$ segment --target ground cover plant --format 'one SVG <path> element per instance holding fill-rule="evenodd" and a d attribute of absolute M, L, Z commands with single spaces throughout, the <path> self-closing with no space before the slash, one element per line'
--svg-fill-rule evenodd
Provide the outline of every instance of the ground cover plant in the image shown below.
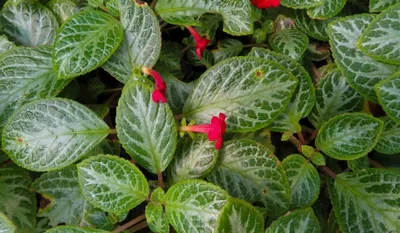
<path fill-rule="evenodd" d="M 395 0 L 229 0 L 9 0 L 0 4 L 0 132 L 1 139 L 0 164 L 0 233 L 101 233 L 112 232 L 245 233 L 316 232 L 339 233 L 400 233 L 400 2 Z"/>

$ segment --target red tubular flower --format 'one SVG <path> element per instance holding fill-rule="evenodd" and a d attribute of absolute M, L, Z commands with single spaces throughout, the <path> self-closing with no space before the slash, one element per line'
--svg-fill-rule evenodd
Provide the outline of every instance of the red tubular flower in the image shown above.
<path fill-rule="evenodd" d="M 225 114 L 221 113 L 220 113 L 218 117 L 214 116 L 212 118 L 210 124 L 201 124 L 197 125 L 181 126 L 180 129 L 181 131 L 188 132 L 196 132 L 208 134 L 208 137 L 209 141 L 216 141 L 216 143 L 215 147 L 218 151 L 222 146 L 223 140 L 223 133 L 224 135 L 226 129 Z"/>
<path fill-rule="evenodd" d="M 191 26 L 186 26 L 186 27 L 189 31 L 193 37 L 196 44 L 196 55 L 200 58 L 198 59 L 202 59 L 202 52 L 203 52 L 210 41 L 205 37 L 201 37 L 197 31 Z"/>
<path fill-rule="evenodd" d="M 251 0 L 251 3 L 258 8 L 262 9 L 265 8 L 274 7 L 278 7 L 280 3 L 280 0 Z"/>
<path fill-rule="evenodd" d="M 167 102 L 165 95 L 166 93 L 166 85 L 162 78 L 162 76 L 156 71 L 150 68 L 144 67 L 143 70 L 144 73 L 148 75 L 152 76 L 155 82 L 156 89 L 152 94 L 152 100 L 157 103 L 163 103 Z"/>

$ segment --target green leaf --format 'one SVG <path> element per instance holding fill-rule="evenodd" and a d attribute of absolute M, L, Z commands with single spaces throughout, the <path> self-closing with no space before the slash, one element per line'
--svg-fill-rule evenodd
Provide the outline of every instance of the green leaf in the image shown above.
<path fill-rule="evenodd" d="M 46 233 L 109 233 L 109 231 L 100 230 L 100 229 L 87 228 L 83 228 L 75 226 L 58 226 L 58 227 L 50 229 L 51 230 L 46 231 Z"/>
<path fill-rule="evenodd" d="M 255 29 L 253 34 L 252 36 L 255 40 L 256 43 L 264 43 L 268 34 L 272 33 L 274 30 L 274 22 L 271 20 L 266 20 L 262 23 L 261 28 L 259 28 Z"/>
<path fill-rule="evenodd" d="M 218 226 L 215 232 L 218 233 L 260 233 L 264 231 L 264 218 L 261 212 L 257 208 L 246 202 L 240 199 L 234 198 L 229 198 L 225 206 L 222 210 L 218 219 Z"/>
<path fill-rule="evenodd" d="M 155 189 L 151 194 L 150 200 L 153 202 L 164 203 L 165 199 L 165 193 L 163 189 L 159 187 Z"/>
<path fill-rule="evenodd" d="M 121 24 L 114 18 L 110 15 L 99 11 L 91 10 L 86 10 L 73 15 L 61 26 L 57 33 L 53 48 L 53 65 L 59 78 L 64 79 L 76 77 L 82 75 L 99 67 L 116 51 L 121 42 L 123 35 L 123 30 Z"/>
<path fill-rule="evenodd" d="M 202 15 L 200 19 L 200 26 L 195 27 L 196 30 L 200 35 L 205 36 L 210 40 L 213 40 L 215 37 L 219 26 L 222 19 L 221 15 L 217 14 L 207 13 L 203 15 Z"/>
<path fill-rule="evenodd" d="M 397 70 L 400 70 L 400 67 L 393 66 L 379 62 L 371 58 L 355 46 L 363 31 L 372 20 L 374 16 L 370 15 L 364 14 L 362 15 L 357 15 L 341 18 L 329 24 L 329 35 L 332 53 L 338 67 L 350 85 L 359 93 L 370 101 L 377 102 L 376 94 L 374 89 L 374 85 L 386 78 Z"/>
<path fill-rule="evenodd" d="M 368 55 L 376 59 L 385 63 L 400 65 L 400 24 L 399 20 L 400 14 L 400 3 L 386 9 L 380 14 L 376 17 L 373 20 L 365 29 L 358 41 L 357 46 L 360 49 Z"/>
<path fill-rule="evenodd" d="M 153 67 L 156 63 L 160 53 L 161 47 L 161 30 L 157 19 L 154 13 L 146 3 L 137 3 L 140 1 L 120 0 L 120 18 L 124 33 L 123 40 L 120 47 L 115 53 L 103 66 L 104 69 L 121 82 L 124 83 L 131 79 L 132 73 L 136 70 L 140 71 L 144 67 Z"/>
<path fill-rule="evenodd" d="M 162 172 L 168 166 L 172 159 L 176 149 L 177 139 L 177 129 L 174 117 L 170 109 L 167 104 L 161 104 L 153 102 L 152 97 L 152 92 L 150 88 L 144 84 L 136 82 L 130 82 L 124 89 L 117 108 L 116 121 L 116 126 L 121 143 L 127 152 L 136 162 L 149 171 L 156 174 Z"/>
<path fill-rule="evenodd" d="M 387 115 L 392 119 L 399 123 L 400 123 L 400 72 L 394 74 L 388 78 L 378 83 L 375 87 L 379 102 L 382 106 Z"/>
<path fill-rule="evenodd" d="M 295 60 L 300 60 L 304 53 L 307 48 L 309 40 L 307 35 L 299 30 L 295 29 L 284 29 L 276 32 L 270 36 L 268 41 L 270 45 L 275 51 L 286 55 L 290 57 Z"/>
<path fill-rule="evenodd" d="M 251 203 L 258 202 L 263 203 L 266 208 L 269 215 L 274 216 L 284 213 L 288 210 L 289 204 L 289 184 L 284 170 L 279 160 L 266 148 L 251 140 L 235 140 L 226 142 L 220 152 L 216 166 L 207 178 L 211 182 L 215 183 L 223 188 L 234 197 L 243 199 Z"/>
<path fill-rule="evenodd" d="M 378 119 L 363 113 L 349 113 L 343 114 L 334 117 L 324 124 L 319 131 L 316 141 L 316 146 L 327 155 L 338 160 L 353 160 L 361 157 L 365 155 L 373 149 L 377 142 L 378 136 L 381 132 L 383 127 L 383 122 Z"/>
<path fill-rule="evenodd" d="M 217 45 L 218 49 L 212 50 L 213 56 L 214 54 L 214 59 L 215 63 L 217 63 L 226 59 L 232 57 L 239 55 L 243 49 L 243 45 L 241 41 L 236 39 L 234 39 L 226 38 L 226 39 L 219 40 Z"/>
<path fill-rule="evenodd" d="M 342 74 L 339 69 L 335 68 L 330 70 L 327 74 L 323 76 L 318 83 L 316 91 L 316 103 L 309 116 L 308 117 L 311 123 L 318 129 L 327 121 L 333 117 L 340 114 L 348 112 L 357 112 L 362 110 L 364 102 L 364 98 L 359 94 L 347 83 L 345 78 Z"/>
<path fill-rule="evenodd" d="M 307 47 L 307 49 L 305 53 L 305 58 L 313 61 L 322 61 L 328 59 L 329 59 L 330 53 L 331 55 L 329 48 L 325 46 L 325 45 L 318 42 L 311 42 Z"/>
<path fill-rule="evenodd" d="M 92 98 L 97 98 L 97 96 L 101 94 L 104 90 L 106 86 L 105 85 L 100 79 L 100 78 L 95 77 L 95 78 L 90 79 L 87 84 L 86 91 L 89 97 L 90 96 Z"/>
<path fill-rule="evenodd" d="M 163 233 L 168 233 L 169 231 L 169 223 L 167 219 L 166 215 L 161 204 L 150 202 L 146 207 L 145 212 L 146 220 L 150 229 L 152 232 Z"/>
<path fill-rule="evenodd" d="M 323 4 L 323 0 L 282 0 L 280 3 L 284 6 L 291 8 L 298 9 L 304 9 L 318 6 Z"/>
<path fill-rule="evenodd" d="M 199 58 L 196 53 L 196 50 L 193 46 L 186 51 L 186 56 L 189 62 L 194 66 L 205 66 L 207 69 L 213 66 L 214 62 L 214 56 L 212 52 L 205 49 L 202 55 L 202 59 Z"/>
<path fill-rule="evenodd" d="M 98 104 L 100 105 L 95 105 L 90 107 L 91 110 L 96 113 L 99 117 L 103 119 L 107 116 L 110 111 L 110 108 L 105 104 Z"/>
<path fill-rule="evenodd" d="M 0 54 L 5 52 L 10 49 L 15 48 L 15 44 L 7 39 L 7 37 L 3 35 L 0 35 Z"/>
<path fill-rule="evenodd" d="M 290 212 L 286 215 L 280 217 L 275 221 L 271 225 L 271 226 L 266 229 L 265 233 L 276 233 L 285 232 L 308 233 L 319 233 L 321 232 L 319 223 L 317 218 L 314 213 L 314 212 L 310 207 L 305 209 L 301 209 Z"/>
<path fill-rule="evenodd" d="M 328 222 L 328 232 L 326 233 L 341 233 L 341 231 L 338 223 L 336 218 L 334 209 L 332 209 L 329 215 Z"/>
<path fill-rule="evenodd" d="M 347 161 L 347 163 L 348 167 L 354 171 L 357 171 L 365 169 L 369 167 L 369 161 L 368 156 L 364 156 L 357 159 L 353 160 L 351 160 Z"/>
<path fill-rule="evenodd" d="M 86 219 L 86 214 L 93 208 L 83 196 L 79 187 L 78 174 L 76 166 L 71 166 L 61 170 L 45 173 L 42 175 L 32 183 L 32 188 L 39 193 L 50 202 L 50 203 L 43 208 L 40 208 L 38 212 L 38 217 L 46 217 L 50 219 L 49 225 L 54 227 L 61 223 L 82 226 L 90 226 L 90 223 Z"/>
<path fill-rule="evenodd" d="M 73 100 L 76 100 L 80 94 L 81 89 L 80 85 L 76 79 L 74 79 L 70 81 L 57 96 L 61 98 L 65 98 Z M 57 80 L 60 81 L 65 81 L 63 80 Z M 53 78 L 56 79 L 56 78 L 57 77 Z"/>
<path fill-rule="evenodd" d="M 305 10 L 296 10 L 293 16 L 293 18 L 295 22 L 295 24 L 298 28 L 309 36 L 315 39 L 323 41 L 327 41 L 329 40 L 328 33 L 328 23 L 333 20 L 330 19 L 326 20 L 319 20 L 311 19 L 307 14 Z"/>
<path fill-rule="evenodd" d="M 322 0 L 323 4 L 321 5 L 307 10 L 307 13 L 311 18 L 316 19 L 328 19 L 338 14 L 346 4 L 346 0 Z"/>
<path fill-rule="evenodd" d="M 91 111 L 84 106 L 76 102 L 70 100 L 58 98 L 49 98 L 33 101 L 23 106 L 13 114 L 4 128 L 2 140 L 3 149 L 15 163 L 27 169 L 35 171 L 46 171 L 60 169 L 69 165 L 81 158 L 108 135 L 109 131 L 107 124 Z"/>
<path fill-rule="evenodd" d="M 36 202 L 35 193 L 30 191 L 29 188 L 31 180 L 28 174 L 23 169 L 17 168 L 0 168 L 0 209 L 13 223 L 17 228 L 18 233 L 30 232 L 34 229 L 36 214 Z"/>
<path fill-rule="evenodd" d="M 282 114 L 277 117 L 268 127 L 269 128 L 274 131 L 283 132 L 288 131 L 295 132 L 299 132 L 301 129 L 299 122 L 302 118 L 306 117 L 310 112 L 315 102 L 315 93 L 314 89 L 313 84 L 309 75 L 305 69 L 297 62 L 285 55 L 279 54 L 269 50 L 260 48 L 253 48 L 251 52 L 247 55 L 251 56 L 263 58 L 267 60 L 272 60 L 278 62 L 291 72 L 293 76 L 298 78 L 299 83 L 287 107 Z"/>
<path fill-rule="evenodd" d="M 384 122 L 384 125 L 382 133 L 380 134 L 379 139 L 374 149 L 375 150 L 381 153 L 386 154 L 393 154 L 400 153 L 400 123 L 398 123 L 390 119 L 390 118 L 386 116 L 379 119 Z"/>
<path fill-rule="evenodd" d="M 78 164 L 78 176 L 82 192 L 86 199 L 96 207 L 108 212 L 119 213 L 125 213 L 137 206 L 145 200 L 149 193 L 149 189 L 147 181 L 145 177 L 139 169 L 128 161 L 119 157 L 108 155 L 98 155 L 100 156 L 91 157 Z"/>
<path fill-rule="evenodd" d="M 79 8 L 78 7 L 75 3 L 74 1 L 68 0 L 50 0 L 46 5 L 53 13 L 56 17 L 59 23 L 61 24 L 66 21 L 66 20 L 77 12 Z"/>
<path fill-rule="evenodd" d="M 198 1 L 190 0 L 177 1 L 171 0 L 159 0 L 156 6 L 156 10 L 163 20 L 171 24 L 181 25 L 183 26 L 188 25 L 201 26 L 200 17 L 198 17 L 206 13 L 218 13 L 222 15 L 223 19 L 223 31 L 227 33 L 235 36 L 248 35 L 253 33 L 253 24 L 249 16 L 251 13 L 251 5 L 249 1 L 245 0 L 196 0 Z"/>
<path fill-rule="evenodd" d="M 399 2 L 398 0 L 369 0 L 369 8 L 370 12 L 380 12 L 386 9 L 392 5 L 393 5 Z"/>
<path fill-rule="evenodd" d="M 318 172 L 314 166 L 302 156 L 297 154 L 295 154 L 287 157 L 282 161 L 282 165 L 287 175 L 290 187 L 290 209 L 295 209 L 300 208 L 309 207 L 315 202 L 318 197 L 320 190 L 320 178 Z"/>
<path fill-rule="evenodd" d="M 297 81 L 285 68 L 274 61 L 266 61 L 265 59 L 248 57 L 237 57 L 224 60 L 206 71 L 195 83 L 193 90 L 184 107 L 184 115 L 190 120 L 196 120 L 196 123 L 208 123 L 213 115 L 217 115 L 224 112 L 227 116 L 227 131 L 236 132 L 241 132 L 252 131 L 262 128 L 271 123 L 286 107 L 296 87 Z"/>
<path fill-rule="evenodd" d="M 3 233 L 15 233 L 16 231 L 16 227 L 8 217 L 1 212 L 0 213 L 0 232 Z"/>
<path fill-rule="evenodd" d="M 174 41 L 169 41 L 163 40 L 162 43 L 161 51 L 156 66 L 166 70 L 169 71 L 180 71 L 181 69 L 181 60 L 183 55 L 182 50 L 183 52 L 184 47 L 181 43 Z"/>
<path fill-rule="evenodd" d="M 42 218 L 40 219 L 41 218 L 37 219 L 36 227 L 34 231 L 29 233 L 42 233 L 51 228 L 48 223 L 49 223 L 49 219 L 47 218 Z"/>
<path fill-rule="evenodd" d="M 165 208 L 167 216 L 169 222 L 178 233 L 190 233 L 213 232 L 217 225 L 217 220 L 220 213 L 226 203 L 229 196 L 224 190 L 216 186 L 201 180 L 188 180 L 176 184 L 171 187 L 166 194 Z"/>
<path fill-rule="evenodd" d="M 112 230 L 114 227 L 114 222 L 110 220 L 111 216 L 111 214 L 110 214 L 107 216 L 105 212 L 98 209 L 92 209 L 90 212 L 89 210 L 86 216 L 87 221 L 94 227 L 99 229 L 108 230 Z"/>
<path fill-rule="evenodd" d="M 398 170 L 380 169 L 369 169 L 362 171 L 342 173 L 338 175 L 335 181 L 333 190 L 334 194 L 331 198 L 332 202 L 340 228 L 344 233 L 373 232 L 398 232 L 400 228 L 400 223 L 398 220 L 400 217 L 400 208 L 398 204 L 400 197 L 398 190 L 400 183 L 400 173 Z"/>
<path fill-rule="evenodd" d="M 0 99 L 3 101 L 0 101 L 0 132 L 6 122 L 6 121 L 16 109 L 26 103 L 35 99 L 56 96 L 70 80 L 57 80 L 52 67 L 51 55 L 51 51 L 50 47 L 44 46 L 40 46 L 35 48 L 19 47 L 1 54 L 0 57 Z"/>
<path fill-rule="evenodd" d="M 168 175 L 170 184 L 174 184 L 184 180 L 191 179 L 200 179 L 205 177 L 213 168 L 217 161 L 218 155 L 218 151 L 214 147 L 214 143 L 209 142 L 207 136 L 199 135 L 192 140 L 185 141 L 182 146 L 181 144 L 176 152 L 173 160 L 171 164 L 168 169 Z"/>
<path fill-rule="evenodd" d="M 3 21 L 4 25 L 4 31 L 10 39 L 19 43 L 25 46 L 31 46 L 35 47 L 41 45 L 48 45 L 52 44 L 56 35 L 56 30 L 58 29 L 59 25 L 56 18 L 52 13 L 52 12 L 38 2 L 31 2 L 27 1 L 14 4 L 7 4 L 1 12 L 0 17 L 0 21 Z"/>

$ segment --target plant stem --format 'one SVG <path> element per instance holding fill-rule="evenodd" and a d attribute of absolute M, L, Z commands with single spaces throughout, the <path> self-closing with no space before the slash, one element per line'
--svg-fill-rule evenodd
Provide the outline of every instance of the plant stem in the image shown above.
<path fill-rule="evenodd" d="M 243 45 L 243 48 L 254 47 L 261 47 L 268 48 L 270 47 L 266 44 L 246 44 L 248 45 Z"/>
<path fill-rule="evenodd" d="M 162 29 L 162 31 L 165 31 L 163 32 L 176 29 L 180 27 L 181 26 L 173 26 L 171 27 Z"/>
<path fill-rule="evenodd" d="M 155 7 L 157 3 L 157 0 L 153 0 L 151 3 L 150 8 L 154 10 Z"/>
<path fill-rule="evenodd" d="M 299 140 L 303 145 L 306 144 L 305 141 L 304 137 L 301 131 L 297 133 L 297 135 L 299 139 Z"/>
<path fill-rule="evenodd" d="M 121 232 L 126 229 L 127 229 L 136 224 L 140 222 L 145 219 L 145 214 L 143 214 L 131 220 L 123 225 L 118 227 L 118 228 L 111 232 L 113 233 L 117 233 Z"/>
<path fill-rule="evenodd" d="M 129 229 L 129 233 L 133 233 L 138 231 L 148 226 L 148 223 L 146 221 L 142 221 L 144 222 L 141 222 Z"/>
<path fill-rule="evenodd" d="M 109 134 L 117 134 L 117 130 L 115 129 L 110 129 L 109 132 Z"/>
<path fill-rule="evenodd" d="M 111 96 L 104 104 L 108 105 L 107 106 L 111 105 L 111 104 L 114 100 L 114 99 L 118 97 L 119 94 L 120 96 L 120 92 L 114 92 Z"/>
<path fill-rule="evenodd" d="M 384 168 L 384 166 L 379 163 L 378 162 L 374 160 L 369 158 L 369 162 L 373 167 L 380 168 Z"/>
<path fill-rule="evenodd" d="M 319 169 L 326 173 L 328 175 L 333 179 L 336 179 L 336 175 L 329 167 L 325 166 L 320 166 Z"/>
<path fill-rule="evenodd" d="M 295 137 L 293 136 L 292 135 L 289 139 L 290 142 L 296 146 L 300 154 L 301 153 L 302 153 L 301 147 L 303 144 Z"/>
<path fill-rule="evenodd" d="M 174 116 L 175 120 L 182 120 L 183 116 L 183 114 L 179 114 L 179 115 Z"/>
<path fill-rule="evenodd" d="M 164 189 L 163 175 L 161 170 L 160 172 L 157 173 L 158 179 L 158 184 L 161 189 Z"/>
<path fill-rule="evenodd" d="M 122 91 L 123 88 L 121 87 L 122 88 L 117 88 L 105 89 L 101 92 L 103 93 L 112 92 Z"/>

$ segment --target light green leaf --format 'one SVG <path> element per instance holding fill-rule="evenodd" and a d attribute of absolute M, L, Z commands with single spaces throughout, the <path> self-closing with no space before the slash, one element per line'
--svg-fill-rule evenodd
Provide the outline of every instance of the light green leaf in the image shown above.
<path fill-rule="evenodd" d="M 50 202 L 50 203 L 43 208 L 40 208 L 38 212 L 38 217 L 46 217 L 50 219 L 49 224 L 54 227 L 61 223 L 82 226 L 90 226 L 89 222 L 86 219 L 86 215 L 93 207 L 84 197 L 81 192 L 79 185 L 77 169 L 76 166 L 71 166 L 61 170 L 45 173 L 42 175 L 32 183 L 32 188 L 39 193 Z"/>
<path fill-rule="evenodd" d="M 394 121 L 389 118 L 389 117 L 386 116 L 379 119 L 384 122 L 384 125 L 383 130 L 379 137 L 379 139 L 374 149 L 375 150 L 381 153 L 386 154 L 393 154 L 400 153 L 400 123 Z"/>
<path fill-rule="evenodd" d="M 169 222 L 178 233 L 201 233 L 205 232 L 214 233 L 217 225 L 217 220 L 220 213 L 226 203 L 229 196 L 224 190 L 216 186 L 201 180 L 189 180 L 175 184 L 171 187 L 166 194 L 165 208 L 167 216 Z"/>
<path fill-rule="evenodd" d="M 0 99 L 3 101 L 0 101 L 0 132 L 6 122 L 6 121 L 16 109 L 26 103 L 35 99 L 56 96 L 70 80 L 57 80 L 52 67 L 51 55 L 51 51 L 50 47 L 44 46 L 40 46 L 35 48 L 19 47 L 1 54 L 0 57 Z"/>
<path fill-rule="evenodd" d="M 288 210 L 289 204 L 289 184 L 284 170 L 280 162 L 268 149 L 253 141 L 244 139 L 245 140 L 235 140 L 226 142 L 220 152 L 217 163 L 214 169 L 206 179 L 214 183 L 223 188 L 234 197 L 243 199 L 251 203 L 258 202 L 263 203 L 266 208 L 269 215 L 274 216 L 284 213 Z"/>
<path fill-rule="evenodd" d="M 370 12 L 379 12 L 384 10 L 392 5 L 393 5 L 399 2 L 399 0 L 369 0 L 369 8 Z"/>
<path fill-rule="evenodd" d="M 4 31 L 9 38 L 25 46 L 31 46 L 35 47 L 41 45 L 48 45 L 52 44 L 56 35 L 56 30 L 58 29 L 59 25 L 56 18 L 52 13 L 52 12 L 38 2 L 32 2 L 26 1 L 15 4 L 7 4 L 2 11 L 0 15 L 0 19 L 4 25 Z"/>
<path fill-rule="evenodd" d="M 147 222 L 149 227 L 152 232 L 163 233 L 168 233 L 169 231 L 169 223 L 167 219 L 166 215 L 161 204 L 150 202 L 146 207 L 145 211 L 146 221 Z"/>
<path fill-rule="evenodd" d="M 214 54 L 214 59 L 215 63 L 217 63 L 231 57 L 238 56 L 243 49 L 243 45 L 241 41 L 236 39 L 234 39 L 226 38 L 226 39 L 219 40 L 217 45 L 218 49 L 212 50 L 213 56 Z"/>
<path fill-rule="evenodd" d="M 130 82 L 124 89 L 117 108 L 116 121 L 116 126 L 121 143 L 127 152 L 136 162 L 149 171 L 156 174 L 162 172 L 168 166 L 172 159 L 176 149 L 177 139 L 177 129 L 174 117 L 170 109 L 167 104 L 161 104 L 153 102 L 151 89 L 144 84 L 136 82 Z"/>
<path fill-rule="evenodd" d="M 29 232 L 33 230 L 35 224 L 36 214 L 36 202 L 35 193 L 30 191 L 29 188 L 31 181 L 30 177 L 23 169 L 17 168 L 0 168 L 0 209 L 13 223 L 17 227 L 16 232 L 20 233 Z"/>
<path fill-rule="evenodd" d="M 291 8 L 300 9 L 304 9 L 318 6 L 323 4 L 323 0 L 282 0 L 280 3 L 284 6 Z"/>
<path fill-rule="evenodd" d="M 46 233 L 109 233 L 109 231 L 100 230 L 100 229 L 87 228 L 83 228 L 75 226 L 58 226 L 58 227 L 50 229 L 51 230 L 46 231 Z"/>
<path fill-rule="evenodd" d="M 99 11 L 91 10 L 86 10 L 73 15 L 61 26 L 57 33 L 53 48 L 53 65 L 59 78 L 63 79 L 76 77 L 92 71 L 102 65 L 117 49 L 121 42 L 123 35 L 123 30 L 121 24 L 114 18 L 110 15 Z"/>
<path fill-rule="evenodd" d="M 296 10 L 293 16 L 293 18 L 295 22 L 295 24 L 298 28 L 309 36 L 322 41 L 327 41 L 329 40 L 328 33 L 328 23 L 333 20 L 332 19 L 324 20 L 319 20 L 311 19 L 307 14 L 305 10 Z"/>
<path fill-rule="evenodd" d="M 327 74 L 322 77 L 318 83 L 316 91 L 316 103 L 310 114 L 308 118 L 313 125 L 318 129 L 327 121 L 333 117 L 333 116 L 348 112 L 357 112 L 362 110 L 364 102 L 364 98 L 359 94 L 347 83 L 345 78 L 340 71 L 336 68 L 330 70 Z"/>
<path fill-rule="evenodd" d="M 250 56 L 259 57 L 268 60 L 272 60 L 278 62 L 291 72 L 293 76 L 298 78 L 299 83 L 287 107 L 282 114 L 277 117 L 268 127 L 269 128 L 274 131 L 283 132 L 288 131 L 295 132 L 299 132 L 301 129 L 299 122 L 302 118 L 306 117 L 310 112 L 315 102 L 315 93 L 314 89 L 313 84 L 309 75 L 305 69 L 297 62 L 285 55 L 279 54 L 269 50 L 260 48 L 253 48 L 251 52 L 247 55 Z"/>
<path fill-rule="evenodd" d="M 319 233 L 321 232 L 319 223 L 317 218 L 314 213 L 314 212 L 310 207 L 305 209 L 301 209 L 290 212 L 286 215 L 280 217 L 275 221 L 271 225 L 271 226 L 266 229 L 265 233 L 279 233 L 283 232 L 310 233 Z"/>
<path fill-rule="evenodd" d="M 15 233 L 16 231 L 16 227 L 8 217 L 1 212 L 0 213 L 0 232 L 3 233 Z"/>
<path fill-rule="evenodd" d="M 383 122 L 378 119 L 363 113 L 348 113 L 346 114 L 342 114 L 334 117 L 324 124 L 319 131 L 316 141 L 316 146 L 324 153 L 333 158 L 340 160 L 353 160 L 361 157 L 365 155 L 373 149 L 377 142 L 378 136 L 381 132 L 383 127 Z"/>
<path fill-rule="evenodd" d="M 132 74 L 135 70 L 140 70 L 144 67 L 153 67 L 156 63 L 160 53 L 161 47 L 161 32 L 158 21 L 154 13 L 146 3 L 138 3 L 138 1 L 120 0 L 120 18 L 124 33 L 123 40 L 120 47 L 115 53 L 103 66 L 104 69 L 121 82 L 125 83 L 131 78 Z"/>
<path fill-rule="evenodd" d="M 165 193 L 163 189 L 159 187 L 155 189 L 151 194 L 150 200 L 153 202 L 162 203 L 164 203 L 165 199 Z"/>
<path fill-rule="evenodd" d="M 200 19 L 199 21 L 200 16 L 206 13 L 218 13 L 222 15 L 223 19 L 223 31 L 227 33 L 235 36 L 248 35 L 253 33 L 253 23 L 249 17 L 251 14 L 251 5 L 249 1 L 245 0 L 196 0 L 198 1 L 190 0 L 177 1 L 173 0 L 160 0 L 157 2 L 156 9 L 157 13 L 163 18 L 163 20 L 171 24 L 182 25 L 182 26 L 189 25 L 200 26 L 201 24 Z"/>
<path fill-rule="evenodd" d="M 217 161 L 218 155 L 218 151 L 214 147 L 214 143 L 209 142 L 207 136 L 199 135 L 192 140 L 186 141 L 178 147 L 173 160 L 171 164 L 168 169 L 168 175 L 170 184 L 174 184 L 184 180 L 191 179 L 200 179 L 205 177 L 212 170 L 214 166 Z"/>
<path fill-rule="evenodd" d="M 348 233 L 369 232 L 373 233 L 378 232 L 399 232 L 400 228 L 400 223 L 398 220 L 400 217 L 400 208 L 398 204 L 400 197 L 398 190 L 400 183 L 400 171 L 392 169 L 368 169 L 363 171 L 342 173 L 338 175 L 335 181 L 333 190 L 334 194 L 331 198 L 338 222 L 343 233 Z"/>
<path fill-rule="evenodd" d="M 105 155 L 98 155 L 100 156 L 91 157 L 78 164 L 78 176 L 82 192 L 86 199 L 96 207 L 108 212 L 117 213 L 125 213 L 137 206 L 145 200 L 149 193 L 149 189 L 147 181 L 145 177 L 139 169 L 128 161 L 117 156 Z"/>
<path fill-rule="evenodd" d="M 218 219 L 218 226 L 215 233 L 260 233 L 264 231 L 264 218 L 261 212 L 257 208 L 246 202 L 240 199 L 234 198 L 229 198 Z"/>
<path fill-rule="evenodd" d="M 0 35 L 0 54 L 5 52 L 5 51 L 9 50 L 13 48 L 15 48 L 15 44 L 7 39 L 7 37 L 3 35 Z"/>
<path fill-rule="evenodd" d="M 322 0 L 323 4 L 321 5 L 307 10 L 307 13 L 311 18 L 316 19 L 328 19 L 338 14 L 346 4 L 346 0 Z"/>
<path fill-rule="evenodd" d="M 375 87 L 379 102 L 382 106 L 387 115 L 396 122 L 400 123 L 400 72 L 394 74 L 388 78 L 378 83 Z"/>
<path fill-rule="evenodd" d="M 69 165 L 81 158 L 108 135 L 109 131 L 107 124 L 91 111 L 84 106 L 76 102 L 70 100 L 58 98 L 49 98 L 33 101 L 24 105 L 14 113 L 4 128 L 2 140 L 3 149 L 15 163 L 27 169 L 35 171 L 46 171 L 60 169 Z"/>
<path fill-rule="evenodd" d="M 400 18 L 400 3 L 395 5 L 388 8 L 381 13 L 376 17 L 373 20 L 365 29 L 358 41 L 357 47 L 370 56 L 376 59 L 385 63 L 400 65 L 400 23 L 398 19 Z"/>
<path fill-rule="evenodd" d="M 318 172 L 314 166 L 302 156 L 297 154 L 295 154 L 287 157 L 282 161 L 282 165 L 287 175 L 290 187 L 290 208 L 293 209 L 308 207 L 314 203 L 318 197 L 320 190 L 320 178 Z"/>
<path fill-rule="evenodd" d="M 370 15 L 364 14 L 362 15 L 355 15 L 339 19 L 329 24 L 329 35 L 332 52 L 332 54 L 335 59 L 336 63 L 350 85 L 359 93 L 370 101 L 377 102 L 376 94 L 374 89 L 374 85 L 386 78 L 397 70 L 400 70 L 400 67 L 393 66 L 376 61 L 368 56 L 355 46 L 363 31 L 372 20 L 374 16 Z"/>
<path fill-rule="evenodd" d="M 347 163 L 348 167 L 354 171 L 357 171 L 365 169 L 369 167 L 369 161 L 368 156 L 364 156 L 357 159 L 353 160 L 351 160 L 347 161 Z"/>
<path fill-rule="evenodd" d="M 296 87 L 297 81 L 285 68 L 274 61 L 266 61 L 265 59 L 249 57 L 237 57 L 224 60 L 206 71 L 196 82 L 190 95 L 184 107 L 184 116 L 190 120 L 196 120 L 196 123 L 208 123 L 213 115 L 217 115 L 220 113 L 226 113 L 227 131 L 236 132 L 241 132 L 252 131 L 262 128 L 271 123 L 286 107 Z"/>
<path fill-rule="evenodd" d="M 78 12 L 79 9 L 75 2 L 71 0 L 50 0 L 46 5 L 53 13 L 56 17 L 59 23 L 61 24 L 67 20 L 67 19 L 73 15 Z"/>
<path fill-rule="evenodd" d="M 286 55 L 290 57 L 295 60 L 300 60 L 304 53 L 307 48 L 309 40 L 308 41 L 308 36 L 299 30 L 295 29 L 284 29 L 271 35 L 268 40 L 270 45 L 275 51 Z"/>

